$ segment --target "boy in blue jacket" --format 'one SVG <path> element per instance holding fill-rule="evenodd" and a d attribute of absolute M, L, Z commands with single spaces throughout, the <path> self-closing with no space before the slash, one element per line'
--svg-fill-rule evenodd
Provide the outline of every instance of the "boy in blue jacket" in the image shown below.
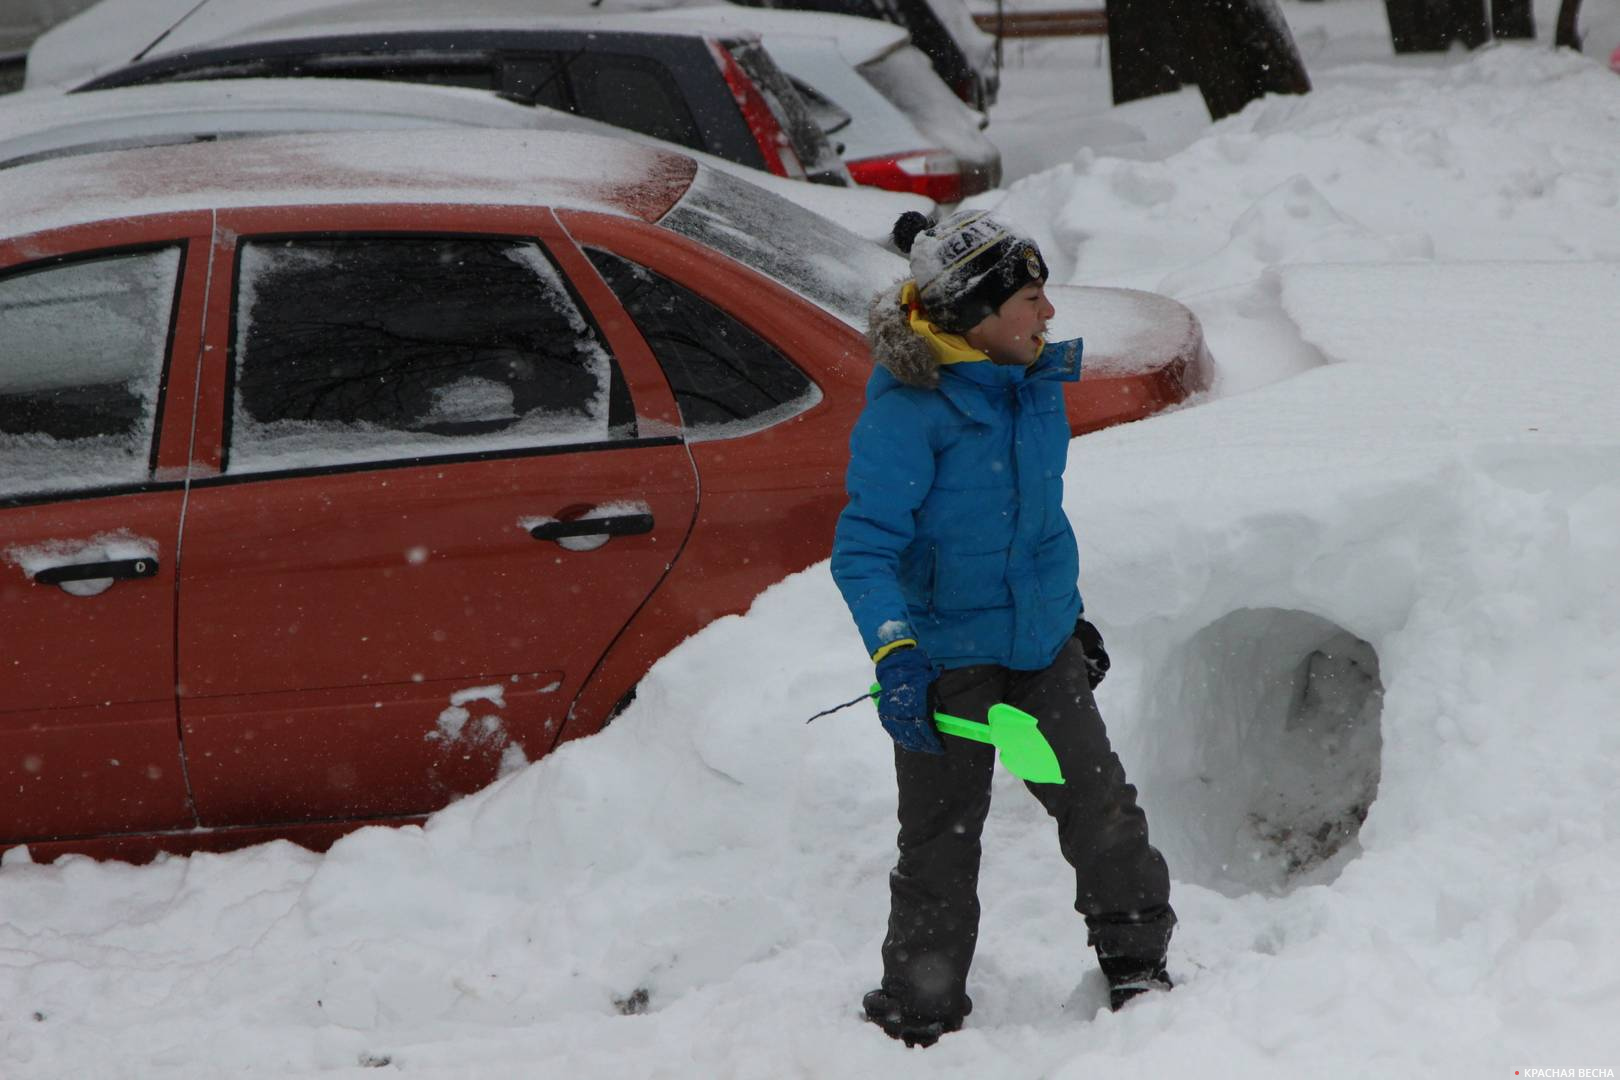
<path fill-rule="evenodd" d="M 851 442 L 847 504 L 836 531 L 831 570 L 877 667 L 879 720 L 895 742 L 899 832 L 881 986 L 864 997 L 865 1015 L 893 1037 L 924 1046 L 959 1028 L 972 1007 L 965 988 L 978 934 L 980 838 L 990 801 L 994 749 L 982 744 L 938 735 L 934 710 L 983 722 L 991 705 L 1004 701 L 1035 715 L 1067 782 L 1027 785 L 1057 823 L 1061 853 L 1077 874 L 1077 909 L 1084 917 L 1115 1007 L 1149 989 L 1171 988 L 1164 961 L 1173 924 L 1166 861 L 1149 843 L 1146 819 L 1109 739 L 1091 692 L 1109 666 L 1099 632 L 1081 616 L 1076 540 L 1062 505 L 1062 480 L 1070 439 L 1062 386 L 1079 378 L 1081 341 L 1045 344 L 1047 268 L 1037 246 L 984 212 L 963 211 L 937 224 L 913 212 L 896 222 L 894 240 L 909 255 L 912 278 L 878 294 L 871 309 L 869 337 L 877 364 Z"/>

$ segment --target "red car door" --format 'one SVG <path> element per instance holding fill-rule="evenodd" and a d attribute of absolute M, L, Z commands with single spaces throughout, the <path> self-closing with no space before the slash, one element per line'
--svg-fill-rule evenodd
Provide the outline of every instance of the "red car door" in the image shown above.
<path fill-rule="evenodd" d="M 180 755 L 174 695 L 175 568 L 209 242 L 210 216 L 197 213 L 73 231 L 0 246 L 0 705 L 0 843 L 180 828 L 193 825 Z"/>
<path fill-rule="evenodd" d="M 558 265 L 582 258 L 565 244 L 540 242 L 557 228 L 549 212 L 411 208 L 407 235 L 397 211 L 301 208 L 291 217 L 264 210 L 219 215 L 225 245 L 215 279 L 208 334 L 219 362 L 206 373 L 198 443 L 215 454 L 199 463 L 185 525 L 179 641 L 180 713 L 199 818 L 212 825 L 402 816 L 431 810 L 550 750 L 577 690 L 677 557 L 696 513 L 696 471 L 672 424 L 673 400 L 645 356 L 619 357 Z"/>
<path fill-rule="evenodd" d="M 702 481 L 702 507 L 677 569 L 666 579 L 576 701 L 563 739 L 585 737 L 599 730 L 615 703 L 662 654 L 715 619 L 747 610 L 757 595 L 772 584 L 827 557 L 844 496 L 848 436 L 862 404 L 871 362 L 861 335 L 827 312 L 762 275 L 668 228 L 640 225 L 581 209 L 557 214 L 619 301 L 635 335 L 660 361 L 682 413 L 683 429 Z"/>

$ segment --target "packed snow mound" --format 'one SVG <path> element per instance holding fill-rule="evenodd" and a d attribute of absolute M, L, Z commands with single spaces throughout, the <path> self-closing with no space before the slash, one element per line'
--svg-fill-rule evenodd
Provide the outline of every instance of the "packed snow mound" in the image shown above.
<path fill-rule="evenodd" d="M 1366 254 L 1387 261 L 1391 244 L 1442 259 L 1617 259 L 1620 251 L 1620 145 L 1611 135 L 1620 111 L 1620 79 L 1588 58 L 1535 45 L 1498 45 L 1445 69 L 1411 69 L 1369 64 L 1324 72 L 1310 95 L 1268 97 L 1210 127 L 1206 136 L 1161 161 L 1140 161 L 1080 152 L 1073 161 L 972 201 L 974 205 L 999 201 L 1003 213 L 1032 231 L 1044 251 L 1066 251 L 1074 267 L 1064 280 L 1077 284 L 1127 284 L 1157 289 L 1167 271 L 1186 264 L 1188 251 L 1211 256 L 1229 244 L 1233 225 L 1279 190 L 1302 179 L 1320 195 L 1307 213 L 1294 212 L 1299 233 L 1319 233 L 1324 220 L 1342 230 L 1347 222 L 1367 232 Z M 1354 247 L 1341 241 L 1333 258 L 1346 262 Z M 1279 221 L 1273 224 L 1271 244 L 1286 243 Z"/>
<path fill-rule="evenodd" d="M 1270 96 L 1208 128 L 1206 135 L 1160 161 L 1110 157 L 1083 148 L 1071 161 L 970 201 L 970 206 L 991 206 L 1038 241 L 1058 282 L 1131 286 L 1166 293 L 1187 304 L 1199 316 L 1222 368 L 1216 390 L 1230 395 L 1308 369 L 1321 361 L 1280 309 L 1274 270 L 1286 265 L 1401 261 L 1620 260 L 1620 141 L 1612 137 L 1620 114 L 1620 78 L 1585 56 L 1536 44 L 1494 46 L 1446 68 L 1364 64 L 1312 72 L 1316 90 L 1305 96 Z"/>

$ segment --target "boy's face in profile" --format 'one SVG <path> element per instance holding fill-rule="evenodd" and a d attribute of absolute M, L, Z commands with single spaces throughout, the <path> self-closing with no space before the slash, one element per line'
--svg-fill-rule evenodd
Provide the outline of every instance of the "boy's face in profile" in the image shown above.
<path fill-rule="evenodd" d="M 994 314 L 985 318 L 963 335 L 968 344 L 984 353 L 997 364 L 1026 366 L 1034 362 L 1040 353 L 1048 320 L 1055 314 L 1055 309 L 1047 299 L 1043 282 L 1036 282 L 1025 286 L 1006 300 Z"/>

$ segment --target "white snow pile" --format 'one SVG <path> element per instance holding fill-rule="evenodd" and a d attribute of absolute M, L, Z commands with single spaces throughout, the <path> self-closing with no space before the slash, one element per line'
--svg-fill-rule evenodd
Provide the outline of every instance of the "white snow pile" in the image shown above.
<path fill-rule="evenodd" d="M 1620 80 L 1599 64 L 1540 46 L 1502 46 L 1442 68 L 1365 63 L 1313 72 L 1316 89 L 1308 96 L 1267 98 L 1213 128 L 1186 149 L 1159 160 L 1101 156 L 1083 147 L 1072 161 L 1014 183 L 999 208 L 1035 235 L 1056 275 L 1075 284 L 1124 285 L 1164 292 L 1194 307 L 1227 367 L 1225 392 L 1235 392 L 1320 362 L 1279 308 L 1274 267 L 1321 262 L 1620 259 Z M 1131 110 L 1163 109 L 1172 125 L 1186 94 L 1134 103 Z"/>
<path fill-rule="evenodd" d="M 361 830 L 320 857 L 285 844 L 138 867 L 10 859 L 0 871 L 0 1070 L 11 1077 L 394 1075 L 418 1077 L 1199 1077 L 1608 1075 L 1620 1063 L 1620 629 L 1620 368 L 1612 362 L 1620 275 L 1620 81 L 1584 61 L 1503 47 L 1443 65 L 1348 68 L 1305 99 L 1262 101 L 1161 163 L 1092 155 L 1014 186 L 1003 204 L 1083 281 L 1169 289 L 1203 315 L 1224 381 L 1193 406 L 1074 442 L 1067 505 L 1082 540 L 1082 589 L 1116 661 L 1099 700 L 1175 877 L 1174 990 L 1109 1014 L 1050 821 L 1016 781 L 999 774 L 981 884 L 984 912 L 967 1027 L 928 1051 L 907 1050 L 857 1018 L 859 995 L 876 983 L 894 835 L 890 744 L 865 706 L 804 724 L 809 713 L 860 693 L 871 670 L 823 565 L 786 581 L 660 661 L 623 717 L 410 830 Z"/>

